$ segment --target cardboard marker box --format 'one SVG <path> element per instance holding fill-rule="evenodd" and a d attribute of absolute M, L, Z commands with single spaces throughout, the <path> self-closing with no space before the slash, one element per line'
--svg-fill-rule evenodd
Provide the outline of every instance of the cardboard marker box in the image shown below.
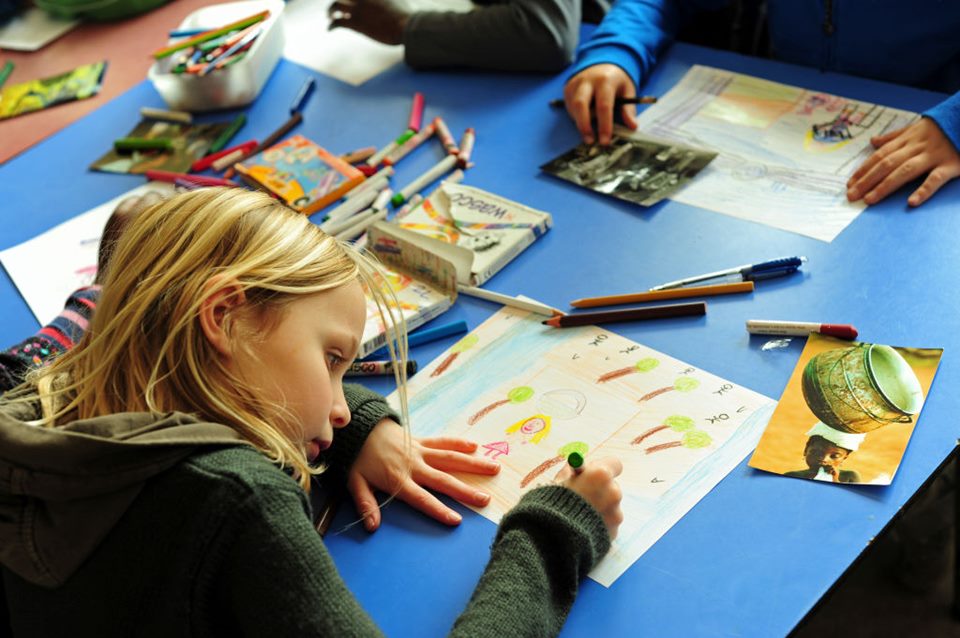
<path fill-rule="evenodd" d="M 166 58 L 155 61 L 148 71 L 148 77 L 170 109 L 197 112 L 245 106 L 257 97 L 279 61 L 284 47 L 284 40 L 281 17 L 285 4 L 279 0 L 251 0 L 211 5 L 194 11 L 185 18 L 178 29 L 207 28 L 211 30 L 265 10 L 271 13 L 262 23 L 262 29 L 244 58 L 233 64 L 210 72 L 204 76 L 186 73 L 176 74 L 169 71 L 171 60 Z"/>

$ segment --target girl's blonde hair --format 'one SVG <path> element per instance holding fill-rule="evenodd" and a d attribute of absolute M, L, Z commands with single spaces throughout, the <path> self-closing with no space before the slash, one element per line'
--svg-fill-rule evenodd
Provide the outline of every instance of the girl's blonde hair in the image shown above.
<path fill-rule="evenodd" d="M 407 420 L 405 381 L 406 339 L 404 322 L 387 308 L 396 307 L 396 299 L 377 263 L 321 231 L 303 215 L 296 213 L 264 194 L 240 189 L 208 188 L 180 194 L 139 213 L 118 241 L 103 283 L 103 291 L 89 331 L 78 345 L 29 377 L 39 392 L 44 426 L 56 426 L 74 420 L 127 411 L 167 412 L 182 411 L 231 426 L 278 465 L 291 468 L 303 487 L 309 489 L 310 476 L 323 470 L 309 466 L 304 450 L 302 424 L 294 423 L 285 407 L 265 401 L 256 386 L 228 370 L 201 328 L 199 314 L 212 279 L 238 282 L 246 300 L 238 310 L 263 319 L 269 329 L 275 326 L 286 305 L 302 295 L 324 292 L 358 280 L 376 302 L 383 324 L 388 327 L 388 343 L 398 386 L 403 420 Z M 230 338 L 253 354 L 248 341 L 262 338 L 262 334 L 241 334 L 229 312 L 224 325 Z"/>

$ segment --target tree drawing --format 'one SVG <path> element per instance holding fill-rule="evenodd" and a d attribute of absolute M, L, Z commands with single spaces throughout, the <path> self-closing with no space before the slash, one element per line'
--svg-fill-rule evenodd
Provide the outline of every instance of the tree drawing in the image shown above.
<path fill-rule="evenodd" d="M 531 470 L 520 482 L 520 487 L 524 488 L 549 468 L 565 461 L 571 452 L 576 452 L 586 458 L 589 447 L 585 442 L 572 442 L 565 445 L 558 450 L 557 456 L 548 459 Z"/>
<path fill-rule="evenodd" d="M 443 362 L 431 373 L 430 377 L 436 377 L 441 375 L 456 359 L 460 353 L 474 347 L 479 341 L 478 335 L 472 334 L 468 334 L 451 347 L 451 352 Z"/>
<path fill-rule="evenodd" d="M 673 385 L 657 389 L 641 397 L 638 402 L 644 402 L 670 391 L 675 390 L 681 392 L 689 392 L 697 388 L 701 383 L 694 378 L 685 376 L 676 379 Z"/>
<path fill-rule="evenodd" d="M 517 404 L 524 402 L 533 397 L 534 391 L 530 386 L 518 386 L 509 391 L 506 399 L 495 402 L 486 406 L 467 419 L 468 425 L 473 425 L 493 410 L 500 406 L 512 403 Z"/>
<path fill-rule="evenodd" d="M 709 434 L 701 430 L 694 429 L 683 433 L 680 441 L 673 441 L 649 447 L 644 450 L 646 454 L 682 446 L 691 449 L 698 449 L 706 447 L 712 443 L 712 439 Z"/>
<path fill-rule="evenodd" d="M 688 431 L 694 428 L 694 420 L 690 417 L 679 415 L 672 415 L 665 418 L 663 424 L 652 428 L 641 434 L 631 441 L 631 445 L 638 445 L 643 441 L 654 434 L 666 429 L 671 429 L 676 432 L 681 433 Z"/>
<path fill-rule="evenodd" d="M 632 366 L 623 368 L 604 374 L 597 379 L 596 383 L 604 383 L 632 373 L 642 373 L 651 371 L 659 365 L 659 361 L 654 358 L 645 358 L 638 361 Z"/>

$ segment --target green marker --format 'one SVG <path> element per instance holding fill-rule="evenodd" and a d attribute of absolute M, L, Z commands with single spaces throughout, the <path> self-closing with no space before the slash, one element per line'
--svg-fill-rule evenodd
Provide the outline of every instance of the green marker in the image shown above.
<path fill-rule="evenodd" d="M 223 149 L 227 144 L 246 122 L 246 117 L 244 113 L 239 113 L 230 124 L 214 141 L 207 152 L 209 154 L 215 153 Z"/>
<path fill-rule="evenodd" d="M 574 474 L 579 474 L 583 471 L 584 459 L 583 455 L 575 451 L 570 453 L 567 457 L 568 464 L 573 470 Z"/>
<path fill-rule="evenodd" d="M 173 149 L 172 139 L 167 138 L 142 138 L 128 137 L 115 140 L 114 145 L 115 150 L 119 152 L 143 150 L 158 150 L 169 151 Z"/>
<path fill-rule="evenodd" d="M 7 60 L 3 66 L 0 70 L 0 87 L 2 87 L 5 82 L 14 69 L 14 64 L 12 60 Z"/>

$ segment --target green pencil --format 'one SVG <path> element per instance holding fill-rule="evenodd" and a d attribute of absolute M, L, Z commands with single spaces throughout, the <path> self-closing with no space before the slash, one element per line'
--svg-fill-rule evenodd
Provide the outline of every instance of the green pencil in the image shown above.
<path fill-rule="evenodd" d="M 231 123 L 213 142 L 206 154 L 215 153 L 223 149 L 226 145 L 246 123 L 246 117 L 244 113 L 239 113 Z"/>
<path fill-rule="evenodd" d="M 269 10 L 265 10 L 253 15 L 199 35 L 179 41 L 167 47 L 157 50 L 152 54 L 155 59 L 160 59 L 168 56 L 175 52 L 191 47 L 237 30 L 243 29 L 263 20 L 270 16 Z"/>
<path fill-rule="evenodd" d="M 9 76 L 13 72 L 14 64 L 12 60 L 7 60 L 2 68 L 0 68 L 0 87 L 2 87 Z"/>

